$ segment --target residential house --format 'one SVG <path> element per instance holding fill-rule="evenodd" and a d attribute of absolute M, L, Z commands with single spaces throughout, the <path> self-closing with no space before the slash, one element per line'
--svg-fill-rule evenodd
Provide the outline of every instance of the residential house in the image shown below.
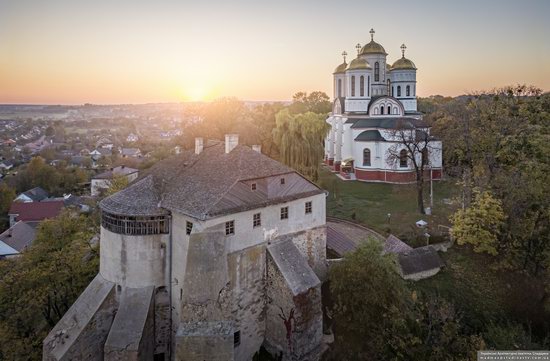
<path fill-rule="evenodd" d="M 139 173 L 138 169 L 127 167 L 123 165 L 113 168 L 108 171 L 98 174 L 92 177 L 91 182 L 91 196 L 98 196 L 102 190 L 106 190 L 111 186 L 111 182 L 113 178 L 122 176 L 126 177 L 129 183 L 136 179 Z"/>
<path fill-rule="evenodd" d="M 49 197 L 49 193 L 47 191 L 40 187 L 35 187 L 20 194 L 16 197 L 14 201 L 17 202 L 39 202 Z"/>
<path fill-rule="evenodd" d="M 33 222 L 56 217 L 60 213 L 64 206 L 64 202 L 61 200 L 57 200 L 53 201 L 31 202 L 13 202 L 8 212 L 8 214 L 10 221 L 10 227 L 19 221 Z"/>
<path fill-rule="evenodd" d="M 18 221 L 6 231 L 0 234 L 0 259 L 7 257 L 11 257 L 19 255 L 29 247 L 30 247 L 36 236 L 36 229 L 39 222 L 30 222 Z"/>

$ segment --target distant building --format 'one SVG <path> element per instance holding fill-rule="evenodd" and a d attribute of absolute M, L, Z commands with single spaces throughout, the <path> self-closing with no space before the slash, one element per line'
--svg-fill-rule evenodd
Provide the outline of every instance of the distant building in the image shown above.
<path fill-rule="evenodd" d="M 0 169 L 3 169 L 5 171 L 9 170 L 13 168 L 14 164 L 11 160 L 4 160 L 0 162 Z"/>
<path fill-rule="evenodd" d="M 19 221 L 32 222 L 41 221 L 45 219 L 54 218 L 59 215 L 64 206 L 64 202 L 60 199 L 59 201 L 25 202 L 13 202 L 8 212 L 8 214 L 10 221 L 10 227 Z"/>
<path fill-rule="evenodd" d="M 338 173 L 345 179 L 389 183 L 410 183 L 415 181 L 416 173 L 408 150 L 401 141 L 399 130 L 404 130 L 414 139 L 420 140 L 425 138 L 430 140 L 425 153 L 414 154 L 417 164 L 425 162 L 426 179 L 441 179 L 442 171 L 442 143 L 430 136 L 430 126 L 422 120 L 422 115 L 417 109 L 416 73 L 417 69 L 414 63 L 405 57 L 405 45 L 401 46 L 402 56 L 391 65 L 386 62 L 387 54 L 383 46 L 373 40 L 375 30 L 371 30 L 371 41 L 362 47 L 358 44 L 356 57 L 348 64 L 344 54 L 344 62 L 337 67 L 333 74 L 333 110 L 326 122 L 330 125 L 330 131 L 325 140 L 325 162 L 334 171 Z"/>
<path fill-rule="evenodd" d="M 20 194 L 16 197 L 14 201 L 19 202 L 39 202 L 49 197 L 49 193 L 47 191 L 40 187 L 36 187 L 32 189 L 31 189 Z"/>
<path fill-rule="evenodd" d="M 0 235 L 0 258 L 17 256 L 30 247 L 36 236 L 36 228 L 39 222 L 28 222 L 18 221 L 7 230 Z"/>
<path fill-rule="evenodd" d="M 127 136 L 126 141 L 129 142 L 136 142 L 140 139 L 139 138 L 136 134 L 132 133 L 131 133 Z"/>
<path fill-rule="evenodd" d="M 195 152 L 187 151 L 159 162 L 144 176 L 125 189 L 101 201 L 100 272 L 43 341 L 43 360 L 85 359 L 90 360 L 251 360 L 262 345 L 273 354 L 283 354 L 283 360 L 318 360 L 322 351 L 323 323 L 321 300 L 321 283 L 326 271 L 325 192 L 292 169 L 248 147 L 239 145 L 237 135 L 227 135 L 225 143 L 196 141 Z"/>
<path fill-rule="evenodd" d="M 96 175 L 92 177 L 91 182 L 91 196 L 97 196 L 104 190 L 108 189 L 111 185 L 111 180 L 116 177 L 125 176 L 129 183 L 137 179 L 139 173 L 138 169 L 127 167 L 123 165 L 121 166 L 115 167 L 108 171 Z"/>
<path fill-rule="evenodd" d="M 142 156 L 141 152 L 139 148 L 122 148 L 120 152 L 123 158 L 124 157 L 139 158 Z"/>
<path fill-rule="evenodd" d="M 399 273 L 404 279 L 417 281 L 418 280 L 428 278 L 438 273 L 444 265 L 435 247 L 431 245 L 415 248 L 409 246 L 394 235 L 390 235 L 384 244 L 384 253 L 389 253 L 396 254 Z"/>

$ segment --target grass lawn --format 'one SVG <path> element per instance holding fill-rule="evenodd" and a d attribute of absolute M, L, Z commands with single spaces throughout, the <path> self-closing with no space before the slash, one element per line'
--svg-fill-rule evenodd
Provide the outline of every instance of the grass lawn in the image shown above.
<path fill-rule="evenodd" d="M 422 232 L 415 226 L 415 222 L 422 219 L 429 223 L 429 233 L 434 236 L 431 241 L 436 241 L 436 236 L 445 230 L 437 227 L 439 225 L 449 226 L 448 217 L 457 207 L 443 203 L 443 199 L 450 199 L 458 196 L 454 180 L 450 180 L 434 182 L 434 206 L 431 216 L 420 214 L 416 208 L 416 192 L 415 185 L 398 185 L 352 181 L 343 181 L 324 167 L 320 176 L 319 185 L 330 192 L 327 201 L 327 215 L 352 220 L 356 221 L 383 234 L 392 233 L 415 246 L 423 245 L 426 239 L 420 236 Z M 429 206 L 429 182 L 425 191 L 425 206 Z M 388 213 L 392 214 L 388 223 Z"/>

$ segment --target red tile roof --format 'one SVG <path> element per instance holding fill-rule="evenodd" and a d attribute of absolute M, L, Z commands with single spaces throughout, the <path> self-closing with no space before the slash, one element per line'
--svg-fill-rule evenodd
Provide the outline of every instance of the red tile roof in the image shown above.
<path fill-rule="evenodd" d="M 29 202 L 27 203 L 13 202 L 9 210 L 9 214 L 17 214 L 16 221 L 40 221 L 47 218 L 52 218 L 56 217 L 64 206 L 64 201 L 49 201 L 47 202 Z"/>

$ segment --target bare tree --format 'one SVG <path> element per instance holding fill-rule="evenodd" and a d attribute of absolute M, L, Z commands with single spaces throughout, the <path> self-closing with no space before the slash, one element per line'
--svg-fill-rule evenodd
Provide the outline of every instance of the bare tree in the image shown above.
<path fill-rule="evenodd" d="M 429 133 L 429 126 L 420 122 L 415 122 L 408 120 L 402 120 L 397 123 L 395 128 L 389 131 L 391 139 L 387 139 L 395 143 L 387 150 L 387 155 L 386 160 L 387 164 L 393 167 L 408 168 L 412 163 L 415 173 L 415 180 L 417 192 L 417 206 L 418 210 L 421 214 L 425 214 L 423 191 L 426 170 L 431 170 L 431 157 L 441 151 L 439 144 Z"/>

